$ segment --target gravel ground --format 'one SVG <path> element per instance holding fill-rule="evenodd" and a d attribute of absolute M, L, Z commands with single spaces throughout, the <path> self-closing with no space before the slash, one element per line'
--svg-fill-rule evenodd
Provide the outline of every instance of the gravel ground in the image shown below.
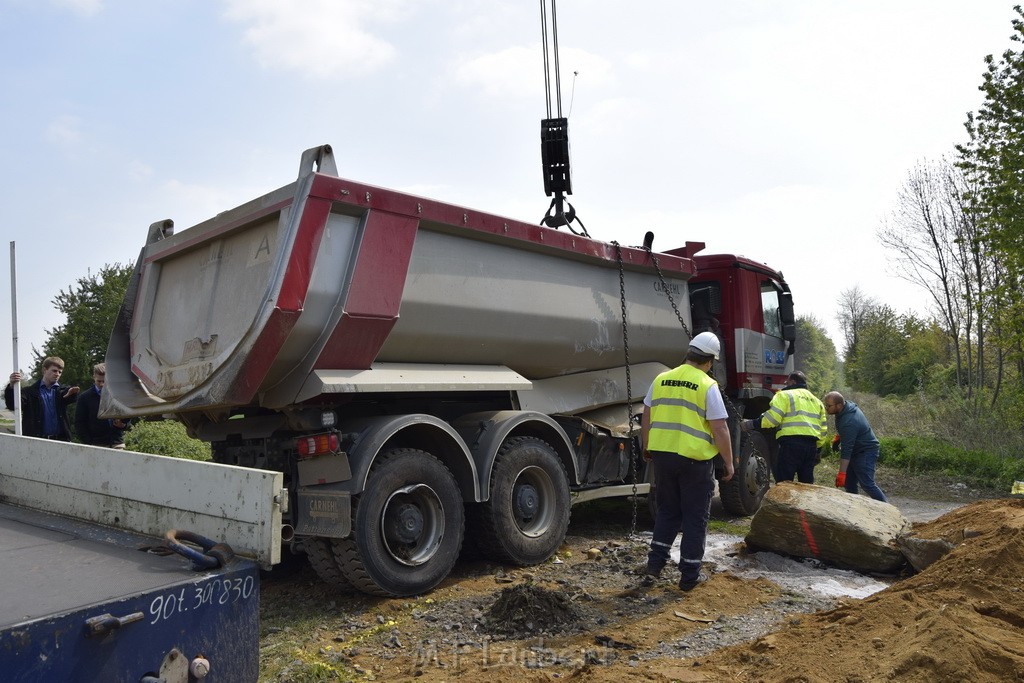
<path fill-rule="evenodd" d="M 516 659 L 523 666 L 567 671 L 625 663 L 637 667 L 666 658 L 699 657 L 736 643 L 748 642 L 813 613 L 842 605 L 848 598 L 783 587 L 769 580 L 744 578 L 731 568 L 727 552 L 719 567 L 709 562 L 713 580 L 686 595 L 674 586 L 679 574 L 669 570 L 654 586 L 642 587 L 636 569 L 645 562 L 647 539 L 630 535 L 631 506 L 624 500 L 590 502 L 575 508 L 565 544 L 555 558 L 534 568 L 511 568 L 479 561 L 461 561 L 447 581 L 429 595 L 411 599 L 380 599 L 357 594 L 333 594 L 308 568 L 299 564 L 294 576 L 264 583 L 262 601 L 261 681 L 311 680 L 388 679 L 410 676 L 423 680 L 449 680 L 455 670 L 470 678 L 475 670 L 496 681 L 493 660 Z M 939 477 L 911 477 L 882 469 L 877 478 L 894 503 L 912 522 L 931 519 L 972 500 L 997 494 Z M 565 598 L 573 613 L 567 623 L 556 623 L 548 606 L 537 610 L 536 619 L 520 619 L 510 630 L 506 614 L 494 614 L 494 606 L 503 589 L 527 586 Z M 712 512 L 712 531 L 735 537 L 734 555 L 745 553 L 741 541 L 750 520 L 726 515 L 715 501 Z M 651 521 L 642 503 L 638 511 L 638 532 L 649 530 Z M 823 462 L 820 481 L 835 476 Z"/>

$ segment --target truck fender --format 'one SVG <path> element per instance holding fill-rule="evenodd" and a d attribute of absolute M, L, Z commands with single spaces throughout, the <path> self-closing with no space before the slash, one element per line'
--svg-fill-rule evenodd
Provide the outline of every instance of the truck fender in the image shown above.
<path fill-rule="evenodd" d="M 476 465 L 465 443 L 455 429 L 441 419 L 425 414 L 409 414 L 403 415 L 381 416 L 341 422 L 339 428 L 343 433 L 355 433 L 355 441 L 349 452 L 349 461 L 353 477 L 345 483 L 345 488 L 354 495 L 363 491 L 371 468 L 377 456 L 385 449 L 395 447 L 417 448 L 429 452 L 443 462 L 453 474 L 465 501 L 470 502 L 479 499 L 479 481 Z"/>
<path fill-rule="evenodd" d="M 503 410 L 472 413 L 461 416 L 453 424 L 472 455 L 479 477 L 478 488 L 484 495 L 476 501 L 481 502 L 489 499 L 491 470 L 496 454 L 507 439 L 513 436 L 533 436 L 544 440 L 554 448 L 566 469 L 570 485 L 579 483 L 578 468 L 574 449 L 569 438 L 559 424 L 546 414 L 530 411 Z"/>

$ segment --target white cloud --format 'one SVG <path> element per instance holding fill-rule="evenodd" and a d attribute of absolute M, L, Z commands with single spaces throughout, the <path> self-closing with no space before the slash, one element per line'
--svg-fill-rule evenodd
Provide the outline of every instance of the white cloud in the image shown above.
<path fill-rule="evenodd" d="M 445 185 L 431 184 L 424 184 L 413 184 L 402 186 L 395 188 L 399 191 L 412 195 L 425 198 L 432 198 L 446 196 L 452 189 Z"/>
<path fill-rule="evenodd" d="M 176 231 L 180 231 L 206 220 L 229 208 L 237 206 L 265 192 L 266 188 L 255 188 L 239 186 L 223 186 L 192 184 L 174 179 L 161 183 L 158 194 L 159 202 L 149 209 L 150 215 L 170 217 L 174 220 Z"/>
<path fill-rule="evenodd" d="M 408 3 L 404 0 L 307 0 L 300 5 L 273 0 L 226 0 L 225 17 L 244 26 L 244 40 L 253 48 L 257 61 L 265 68 L 297 71 L 309 77 L 322 79 L 346 75 L 361 75 L 378 69 L 394 61 L 398 51 L 388 40 L 374 33 L 368 24 L 395 21 L 406 15 Z"/>
<path fill-rule="evenodd" d="M 85 16 L 91 16 L 99 13 L 103 8 L 103 0 L 52 0 L 53 4 L 58 7 L 70 9 L 77 14 Z"/>
<path fill-rule="evenodd" d="M 128 175 L 131 180 L 141 182 L 148 180 L 154 175 L 154 171 L 151 166 L 143 162 L 137 160 L 130 163 L 128 167 Z"/>
<path fill-rule="evenodd" d="M 871 192 L 867 186 L 834 187 L 825 185 L 780 185 L 740 195 L 730 205 L 696 213 L 684 212 L 674 221 L 665 220 L 660 247 L 674 246 L 684 238 L 707 242 L 706 253 L 736 253 L 764 263 L 783 272 L 792 287 L 798 315 L 815 314 L 837 344 L 842 342 L 835 314 L 843 291 L 857 284 L 867 294 L 889 303 L 898 311 L 925 313 L 931 300 L 923 290 L 896 277 L 884 267 L 887 252 L 872 236 L 870 228 L 878 225 L 887 205 L 884 198 Z"/>
<path fill-rule="evenodd" d="M 56 118 L 50 122 L 45 131 L 45 139 L 50 143 L 59 147 L 64 147 L 78 144 L 82 140 L 81 130 L 81 121 L 77 117 L 70 115 L 65 115 Z"/>
<path fill-rule="evenodd" d="M 456 81 L 464 86 L 480 90 L 488 97 L 535 98 L 543 78 L 543 55 L 540 43 L 527 46 L 518 46 L 461 60 L 452 68 Z M 611 63 L 606 59 L 580 49 L 562 49 L 559 57 L 562 74 L 561 87 L 564 114 L 566 115 L 572 90 L 574 73 L 578 73 L 577 83 L 585 82 L 590 90 L 599 90 L 614 82 L 615 78 Z M 553 96 L 555 92 L 555 83 L 551 82 Z"/>
<path fill-rule="evenodd" d="M 599 102 L 587 110 L 585 114 L 581 114 L 576 124 L 582 134 L 597 139 L 610 135 L 623 135 L 628 142 L 630 138 L 630 132 L 638 130 L 644 119 L 650 112 L 650 107 L 648 102 L 642 100 L 627 98 L 614 98 Z"/>
<path fill-rule="evenodd" d="M 537 120 L 544 116 L 538 5 L 514 0 L 221 0 L 217 2 L 155 3 L 94 0 L 1 0 L 7 61 L 20 67 L 5 83 L 4 129 L 28 131 L 5 144 L 4 186 L 20 201 L 9 203 L 7 225 L 32 225 L 53 184 L 39 184 L 24 169 L 38 166 L 40 141 L 58 162 L 49 169 L 67 197 L 47 214 L 47 230 L 17 233 L 23 263 L 50 258 L 84 268 L 135 256 L 150 221 L 171 216 L 180 230 L 292 180 L 302 148 L 332 141 L 344 176 L 528 221 L 539 221 L 550 200 L 542 192 Z M 574 205 L 592 235 L 637 245 L 648 228 L 656 232 L 656 249 L 705 240 L 709 252 L 741 252 L 783 270 L 792 281 L 798 309 L 832 323 L 837 292 L 854 285 L 900 310 L 916 305 L 916 294 L 895 281 L 874 233 L 913 164 L 962 140 L 965 114 L 981 105 L 982 57 L 1006 49 L 1014 13 L 1007 3 L 942 0 L 887 2 L 686 3 L 664 0 L 632 4 L 628 13 L 609 0 L 559 2 L 563 107 L 571 116 Z M 24 268 L 23 305 L 22 354 L 60 322 L 50 302 L 60 284 Z M 151 83 L 155 72 L 170 106 L 149 108 L 130 83 Z M 125 60 L 134 50 L 166 44 L 168 20 L 176 22 L 175 40 L 196 50 L 154 50 L 148 60 Z M 104 226 L 108 238 L 92 252 L 82 223 Z M 264 93 L 258 115 L 238 116 L 253 92 Z M 305 79 L 326 77 L 335 82 L 312 93 Z M 0 354 L 10 358 L 10 343 L 0 339 Z M 111 202 L 125 182 L 133 191 Z"/>

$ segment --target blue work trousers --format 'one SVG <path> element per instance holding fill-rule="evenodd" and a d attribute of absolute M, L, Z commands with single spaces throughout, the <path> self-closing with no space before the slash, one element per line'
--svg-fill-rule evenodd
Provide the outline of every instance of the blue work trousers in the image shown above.
<path fill-rule="evenodd" d="M 846 474 L 845 490 L 850 493 L 858 494 L 858 483 L 871 498 L 884 502 L 888 502 L 886 497 L 874 479 L 876 466 L 879 455 L 879 449 L 874 449 L 853 455 L 848 466 Z"/>
<path fill-rule="evenodd" d="M 669 552 L 678 532 L 682 532 L 679 566 L 683 582 L 695 581 L 699 575 L 704 554 L 711 501 L 714 493 L 713 460 L 698 461 L 672 453 L 654 452 L 652 456 L 657 490 L 657 512 L 648 563 L 649 568 L 661 569 L 670 558 Z"/>
<path fill-rule="evenodd" d="M 816 438 L 804 436 L 785 436 L 778 439 L 779 449 L 776 470 L 776 481 L 793 481 L 796 477 L 800 483 L 814 484 L 814 468 L 816 464 L 817 449 Z"/>

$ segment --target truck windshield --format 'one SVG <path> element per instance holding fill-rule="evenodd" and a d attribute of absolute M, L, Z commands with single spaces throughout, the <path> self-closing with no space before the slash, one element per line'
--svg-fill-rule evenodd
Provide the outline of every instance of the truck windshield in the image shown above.
<path fill-rule="evenodd" d="M 769 281 L 761 284 L 761 292 L 762 308 L 764 324 L 764 333 L 778 338 L 782 338 L 782 327 L 779 308 L 779 296 L 775 287 Z"/>

